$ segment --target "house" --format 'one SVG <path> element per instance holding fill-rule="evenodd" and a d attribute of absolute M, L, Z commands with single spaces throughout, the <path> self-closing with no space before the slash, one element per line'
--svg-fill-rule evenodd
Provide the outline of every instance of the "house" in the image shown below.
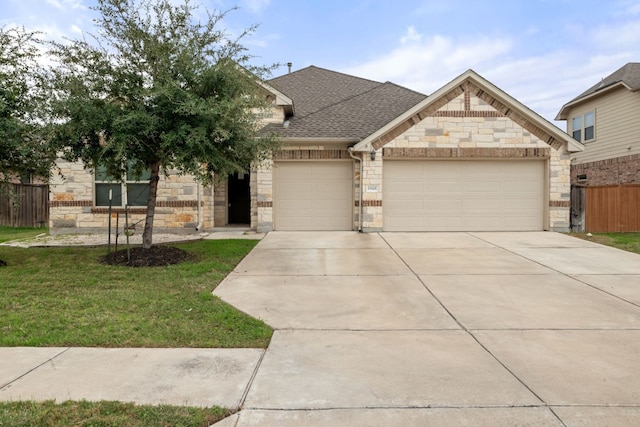
<path fill-rule="evenodd" d="M 628 63 L 564 105 L 555 120 L 567 120 L 567 133 L 585 145 L 584 151 L 573 153 L 571 167 L 571 183 L 574 188 L 575 210 L 574 228 L 590 231 L 640 231 L 640 138 L 640 63 Z"/>
<path fill-rule="evenodd" d="M 196 227 L 210 230 L 241 222 L 258 231 L 285 230 L 445 231 L 569 230 L 571 154 L 583 149 L 580 143 L 471 70 L 464 73 L 428 97 L 390 82 L 382 83 L 311 66 L 273 79 L 264 84 L 272 104 L 272 111 L 265 119 L 265 130 L 277 133 L 284 143 L 270 161 L 259 165 L 243 176 L 233 176 L 213 189 L 200 186 L 189 178 L 171 173 L 160 181 L 155 227 L 192 230 Z M 106 227 L 105 195 L 109 185 L 79 164 L 60 163 L 62 169 L 67 171 L 68 179 L 52 185 L 51 228 L 65 231 Z M 126 185 L 117 184 L 120 203 L 141 204 L 132 213 L 134 222 L 144 217 L 142 198 L 144 183 L 131 181 Z"/>

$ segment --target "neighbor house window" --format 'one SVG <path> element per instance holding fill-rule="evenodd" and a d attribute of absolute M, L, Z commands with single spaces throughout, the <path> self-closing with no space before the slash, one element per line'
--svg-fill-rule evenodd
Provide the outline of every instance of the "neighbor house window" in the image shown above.
<path fill-rule="evenodd" d="M 131 206 L 146 206 L 149 192 L 150 171 L 144 171 L 140 176 L 136 176 L 131 167 L 128 168 L 124 183 L 108 175 L 104 167 L 99 166 L 96 170 L 95 183 L 95 206 L 109 206 L 109 194 L 111 190 L 112 206 L 124 206 L 125 204 Z"/>
<path fill-rule="evenodd" d="M 589 112 L 584 115 L 584 137 L 585 141 L 591 140 L 594 139 L 594 112 Z"/>
<path fill-rule="evenodd" d="M 583 115 L 572 118 L 572 134 L 573 138 L 580 142 L 583 142 L 583 135 L 584 137 L 584 142 L 595 139 L 595 116 L 594 112 L 588 112 Z"/>

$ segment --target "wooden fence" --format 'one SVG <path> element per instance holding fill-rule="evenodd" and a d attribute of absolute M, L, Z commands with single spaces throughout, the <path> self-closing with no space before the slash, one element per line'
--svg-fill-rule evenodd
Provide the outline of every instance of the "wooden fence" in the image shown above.
<path fill-rule="evenodd" d="M 25 184 L 12 184 L 13 188 L 13 196 L 0 195 L 0 225 L 16 227 L 44 227 L 48 226 L 49 216 L 49 189 L 47 185 Z"/>
<path fill-rule="evenodd" d="M 630 184 L 624 185 L 589 187 L 586 188 L 585 212 L 585 231 L 592 232 L 640 232 L 640 185 Z"/>

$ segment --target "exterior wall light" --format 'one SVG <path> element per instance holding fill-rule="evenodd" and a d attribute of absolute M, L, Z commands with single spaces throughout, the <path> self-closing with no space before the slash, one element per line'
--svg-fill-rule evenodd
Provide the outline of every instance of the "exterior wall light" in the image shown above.
<path fill-rule="evenodd" d="M 375 161 L 376 157 L 376 151 L 372 146 L 370 153 L 370 157 L 371 161 Z"/>

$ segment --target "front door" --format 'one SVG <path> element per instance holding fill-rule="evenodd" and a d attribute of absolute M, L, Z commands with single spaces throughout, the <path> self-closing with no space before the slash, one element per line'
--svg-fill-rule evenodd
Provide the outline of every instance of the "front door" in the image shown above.
<path fill-rule="evenodd" d="M 249 174 L 236 173 L 228 177 L 228 224 L 250 224 L 250 179 Z"/>

